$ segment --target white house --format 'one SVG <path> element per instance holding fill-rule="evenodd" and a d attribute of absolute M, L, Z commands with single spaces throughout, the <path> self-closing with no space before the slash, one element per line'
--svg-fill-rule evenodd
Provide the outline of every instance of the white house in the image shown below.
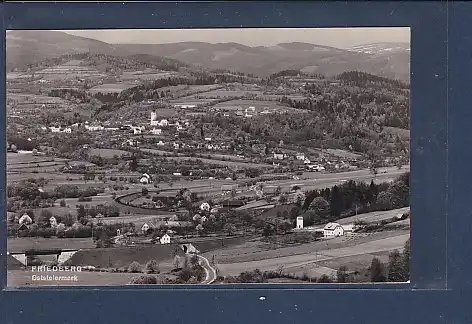
<path fill-rule="evenodd" d="M 133 134 L 138 135 L 142 133 L 142 129 L 140 128 L 133 128 Z"/>
<path fill-rule="evenodd" d="M 141 228 L 141 230 L 144 234 L 147 233 L 147 232 L 150 228 L 150 226 L 146 223 L 145 222 Z"/>
<path fill-rule="evenodd" d="M 184 108 L 182 109 L 196 108 L 196 105 L 194 104 L 174 104 L 174 108 Z"/>
<path fill-rule="evenodd" d="M 58 127 L 53 126 L 49 127 L 50 131 L 54 133 L 58 133 L 61 132 L 61 128 L 59 127 Z"/>
<path fill-rule="evenodd" d="M 105 128 L 101 125 L 95 125 L 89 126 L 91 125 L 85 125 L 85 128 L 90 131 L 100 131 L 104 129 Z"/>
<path fill-rule="evenodd" d="M 151 131 L 152 134 L 155 135 L 161 135 L 162 133 L 162 129 L 158 128 L 153 128 Z"/>
<path fill-rule="evenodd" d="M 72 129 L 69 127 L 65 127 L 67 128 L 64 128 L 63 132 L 66 133 L 70 133 L 68 134 L 72 133 Z"/>
<path fill-rule="evenodd" d="M 168 234 L 164 234 L 160 239 L 160 244 L 170 244 L 171 242 L 171 238 Z"/>
<path fill-rule="evenodd" d="M 303 221 L 303 217 L 302 216 L 298 216 L 296 220 L 296 228 L 299 229 L 303 229 L 304 227 Z"/>
<path fill-rule="evenodd" d="M 200 210 L 205 211 L 209 211 L 210 209 L 210 205 L 206 202 L 202 203 L 200 206 Z"/>
<path fill-rule="evenodd" d="M 204 140 L 207 141 L 211 141 L 211 138 L 209 137 L 205 137 Z"/>
<path fill-rule="evenodd" d="M 160 126 L 168 126 L 169 124 L 168 120 L 164 119 L 163 119 L 157 124 Z"/>
<path fill-rule="evenodd" d="M 296 159 L 299 160 L 305 161 L 306 158 L 304 153 L 297 153 L 296 155 Z"/>
<path fill-rule="evenodd" d="M 342 226 L 338 223 L 334 223 L 330 222 L 331 223 L 326 224 L 324 228 L 323 229 L 323 233 L 325 238 L 329 238 L 343 236 L 344 234 L 344 230 Z"/>
<path fill-rule="evenodd" d="M 19 222 L 20 226 L 21 225 L 25 224 L 28 225 L 32 223 L 32 220 L 30 216 L 29 215 L 25 213 L 24 215 L 20 217 Z"/>
<path fill-rule="evenodd" d="M 53 216 L 51 216 L 49 220 L 51 228 L 52 227 L 56 227 L 57 225 L 57 221 L 55 217 Z"/>
<path fill-rule="evenodd" d="M 152 181 L 151 180 L 150 174 L 149 176 L 146 172 L 145 175 L 144 173 L 140 179 L 140 183 L 144 184 L 148 184 Z"/>
<path fill-rule="evenodd" d="M 155 144 L 158 146 L 164 146 L 165 145 L 164 141 L 163 143 L 161 139 L 158 143 Z"/>
<path fill-rule="evenodd" d="M 277 152 L 273 152 L 273 158 L 276 160 L 283 160 L 284 158 L 284 154 L 282 153 Z"/>

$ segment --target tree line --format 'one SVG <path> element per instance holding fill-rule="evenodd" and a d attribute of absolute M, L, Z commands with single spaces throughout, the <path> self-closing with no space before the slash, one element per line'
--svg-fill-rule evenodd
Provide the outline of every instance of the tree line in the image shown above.
<path fill-rule="evenodd" d="M 298 213 L 293 213 L 293 215 L 302 215 L 306 225 L 327 223 L 342 218 L 373 211 L 396 209 L 409 206 L 409 198 L 410 192 L 408 171 L 393 182 L 377 184 L 372 180 L 370 184 L 362 182 L 349 181 L 343 184 L 319 190 L 314 190 L 307 193 L 304 201 L 298 208 Z"/>

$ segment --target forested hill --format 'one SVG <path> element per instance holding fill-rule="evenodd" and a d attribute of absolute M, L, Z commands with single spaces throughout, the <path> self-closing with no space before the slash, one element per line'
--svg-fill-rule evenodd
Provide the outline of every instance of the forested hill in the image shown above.
<path fill-rule="evenodd" d="M 73 54 L 68 54 L 53 58 L 44 59 L 44 60 L 26 65 L 21 70 L 30 69 L 34 71 L 66 63 L 71 60 L 80 60 L 82 65 L 93 67 L 101 71 L 108 72 L 112 71 L 117 72 L 125 70 L 142 70 L 147 68 L 168 71 L 178 71 L 182 68 L 188 68 L 189 65 L 175 59 L 164 57 L 149 55 L 141 55 L 119 56 L 105 54 L 87 53 L 75 53 Z"/>
<path fill-rule="evenodd" d="M 409 129 L 410 91 L 408 85 L 399 81 L 386 79 L 360 72 L 347 72 L 338 77 L 338 82 L 327 82 L 323 84 L 306 84 L 304 88 L 310 96 L 306 101 L 294 101 L 285 97 L 280 100 L 292 107 L 311 111 L 318 115 L 321 120 L 327 120 L 331 126 L 328 131 L 341 134 L 353 127 L 360 127 L 367 130 L 381 131 L 383 127 L 395 127 Z"/>
<path fill-rule="evenodd" d="M 410 85 L 402 81 L 390 79 L 370 74 L 364 72 L 354 71 L 349 71 L 341 74 L 335 79 L 339 80 L 343 85 L 350 85 L 362 87 L 376 87 L 374 86 L 385 88 L 394 89 L 409 90 Z"/>

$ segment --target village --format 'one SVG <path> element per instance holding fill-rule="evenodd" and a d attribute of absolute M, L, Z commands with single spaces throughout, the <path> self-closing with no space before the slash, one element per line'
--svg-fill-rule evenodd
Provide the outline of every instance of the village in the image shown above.
<path fill-rule="evenodd" d="M 112 284 L 162 283 L 167 284 L 193 283 L 216 284 L 261 280 L 265 282 L 300 282 L 335 281 L 341 268 L 353 283 L 371 281 L 370 265 L 373 259 L 387 263 L 393 251 L 403 251 L 409 236 L 409 149 L 408 106 L 409 84 L 365 73 L 350 71 L 331 76 L 294 70 L 286 70 L 264 77 L 236 72 L 196 68 L 177 61 L 142 62 L 138 58 L 76 52 L 14 69 L 7 74 L 7 202 L 9 279 L 12 285 L 26 285 L 24 273 L 32 266 L 47 265 L 82 266 L 85 270 L 82 285 L 97 285 L 102 272 Z M 264 275 L 254 280 L 258 270 Z"/>

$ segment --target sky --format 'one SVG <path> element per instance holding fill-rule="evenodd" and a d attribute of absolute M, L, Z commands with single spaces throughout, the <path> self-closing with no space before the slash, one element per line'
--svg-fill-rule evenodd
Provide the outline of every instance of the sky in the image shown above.
<path fill-rule="evenodd" d="M 145 30 L 141 29 L 87 30 L 62 30 L 73 35 L 91 38 L 113 44 L 160 44 L 193 41 L 213 43 L 221 43 L 234 42 L 249 46 L 271 46 L 279 43 L 302 42 L 341 48 L 347 48 L 359 45 L 381 42 L 410 42 L 410 29 L 406 27 L 384 28 L 369 28 L 313 28 L 309 29 L 281 28 L 264 29 L 260 28 L 222 29 L 154 29 Z"/>

